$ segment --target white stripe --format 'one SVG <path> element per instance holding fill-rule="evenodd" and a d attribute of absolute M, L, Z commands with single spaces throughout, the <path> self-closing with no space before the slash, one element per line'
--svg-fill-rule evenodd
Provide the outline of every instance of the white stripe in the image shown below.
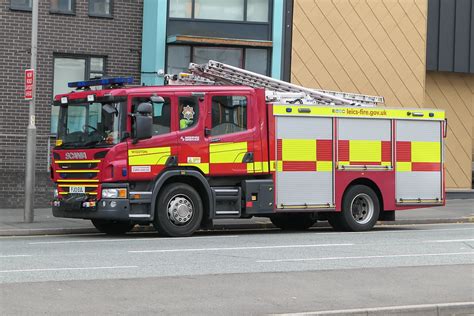
<path fill-rule="evenodd" d="M 241 250 L 271 249 L 294 248 L 305 248 L 324 247 L 347 246 L 353 246 L 353 244 L 345 243 L 347 244 L 319 244 L 297 245 L 287 245 L 265 246 L 238 247 L 200 248 L 169 249 L 147 250 L 127 251 L 130 253 L 157 253 L 178 252 L 195 252 L 218 251 Z"/>
<path fill-rule="evenodd" d="M 424 243 L 444 243 L 459 242 L 463 242 L 474 241 L 474 239 L 458 239 L 456 240 L 432 240 L 424 241 Z"/>
<path fill-rule="evenodd" d="M 30 257 L 33 255 L 0 255 L 0 258 L 7 258 L 22 257 Z"/>
<path fill-rule="evenodd" d="M 439 307 L 455 307 L 474 306 L 474 302 L 457 302 L 453 303 L 428 304 L 412 305 L 406 305 L 390 306 L 370 308 L 351 309 L 337 310 L 318 311 L 304 312 L 293 313 L 271 314 L 273 315 L 284 316 L 321 315 L 331 315 L 354 314 L 358 313 L 362 314 L 366 314 L 370 312 L 374 312 L 379 315 L 383 311 L 402 312 L 400 313 L 405 314 L 406 310 L 418 309 L 418 310 L 427 308 L 431 309 Z"/>
<path fill-rule="evenodd" d="M 367 259 L 388 258 L 411 257 L 437 256 L 460 255 L 474 255 L 474 252 L 460 252 L 458 253 L 440 253 L 418 254 L 413 254 L 391 255 L 367 256 L 361 256 L 339 257 L 333 257 L 311 258 L 285 259 L 258 260 L 255 262 L 262 263 L 285 262 L 313 261 L 335 260 L 356 259 Z"/>
<path fill-rule="evenodd" d="M 54 268 L 34 269 L 10 270 L 0 270 L 0 273 L 4 273 L 23 272 L 33 272 L 54 271 L 60 271 L 81 270 L 89 270 L 110 269 L 121 269 L 138 268 L 138 266 L 104 266 L 102 267 L 87 267 L 67 268 Z"/>
<path fill-rule="evenodd" d="M 160 238 L 156 237 L 146 238 L 132 238 L 124 239 L 126 238 L 118 239 L 107 239 L 85 240 L 78 240 L 56 241 L 32 242 L 29 243 L 29 245 L 48 244 L 58 244 L 81 243 L 97 243 L 116 242 L 139 241 L 152 240 L 156 241 L 167 240 L 187 240 L 202 239 L 206 239 L 213 238 L 211 239 L 224 238 L 235 238 L 240 237 L 237 235 L 228 235 L 224 236 L 211 236 L 189 237 L 184 237 Z"/>

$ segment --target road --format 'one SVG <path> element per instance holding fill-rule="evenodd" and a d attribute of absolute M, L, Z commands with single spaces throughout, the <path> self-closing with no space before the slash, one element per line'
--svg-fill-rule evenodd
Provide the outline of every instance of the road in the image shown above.
<path fill-rule="evenodd" d="M 201 233 L 189 238 L 159 238 L 153 233 L 111 237 L 102 234 L 0 238 L 0 253 L 1 313 L 5 314 L 30 313 L 98 313 L 107 314 L 140 312 L 146 314 L 248 314 L 283 313 L 368 307 L 463 302 L 474 301 L 474 224 L 435 225 L 381 226 L 370 232 L 360 233 L 340 233 L 321 228 L 299 233 L 288 233 L 275 230 Z"/>

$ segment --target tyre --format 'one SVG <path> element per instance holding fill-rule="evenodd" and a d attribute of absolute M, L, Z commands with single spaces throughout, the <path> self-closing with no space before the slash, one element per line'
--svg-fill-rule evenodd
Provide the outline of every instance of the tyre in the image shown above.
<path fill-rule="evenodd" d="M 91 220 L 92 224 L 96 227 L 96 229 L 103 233 L 105 233 L 111 235 L 119 235 L 124 234 L 130 231 L 134 226 L 134 225 L 129 222 L 119 221 L 107 220 L 93 219 Z"/>
<path fill-rule="evenodd" d="M 270 217 L 271 222 L 277 227 L 284 230 L 305 230 L 309 228 L 315 224 L 317 220 L 315 213 L 296 213 L 294 214 L 275 214 Z"/>
<path fill-rule="evenodd" d="M 182 183 L 173 183 L 166 186 L 159 195 L 155 211 L 155 215 L 153 223 L 158 232 L 161 236 L 174 237 L 183 237 L 192 235 L 200 226 L 203 216 L 203 212 L 202 199 L 195 189 L 189 185 Z"/>
<path fill-rule="evenodd" d="M 355 232 L 362 231 L 367 231 L 373 228 L 378 219 L 380 211 L 380 202 L 375 192 L 370 187 L 363 185 L 354 185 L 349 188 L 344 195 L 342 203 L 342 212 L 335 214 L 332 220 L 337 228 L 342 230 Z"/>
<path fill-rule="evenodd" d="M 339 213 L 336 213 L 328 215 L 328 222 L 334 230 L 339 231 L 344 231 L 345 229 L 342 223 L 341 222 L 340 217 L 341 213 L 337 212 Z"/>

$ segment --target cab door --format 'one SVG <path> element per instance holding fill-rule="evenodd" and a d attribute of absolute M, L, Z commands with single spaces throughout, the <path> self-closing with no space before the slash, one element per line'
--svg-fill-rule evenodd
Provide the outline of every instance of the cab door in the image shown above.
<path fill-rule="evenodd" d="M 190 168 L 198 170 L 207 175 L 209 172 L 209 153 L 207 144 L 204 135 L 206 116 L 206 105 L 204 101 L 204 93 L 178 92 L 176 96 L 177 107 L 175 109 L 175 113 L 177 117 L 178 125 L 177 137 L 178 147 L 178 166 L 186 168 Z"/>
<path fill-rule="evenodd" d="M 254 163 L 255 159 L 254 136 L 257 128 L 251 110 L 256 110 L 252 105 L 253 99 L 251 94 L 246 91 L 236 91 L 234 92 L 214 92 L 207 95 L 207 101 L 208 109 L 206 127 L 206 141 L 209 147 L 209 153 L 210 171 L 211 175 L 244 175 L 255 172 Z"/>
<path fill-rule="evenodd" d="M 158 94 L 166 101 L 163 103 L 152 103 L 153 107 L 153 136 L 148 139 L 140 140 L 134 144 L 133 138 L 134 138 L 133 132 L 131 137 L 128 141 L 128 172 L 130 180 L 150 180 L 155 178 L 162 170 L 176 162 L 177 150 L 177 141 L 176 128 L 177 124 L 176 107 L 176 102 L 174 94 L 170 93 Z M 152 94 L 138 94 L 130 95 L 128 99 L 129 108 L 132 114 L 135 112 L 139 104 L 143 102 L 151 102 L 150 98 Z M 133 124 L 133 118 L 130 123 Z M 129 129 L 133 131 L 133 127 Z"/>

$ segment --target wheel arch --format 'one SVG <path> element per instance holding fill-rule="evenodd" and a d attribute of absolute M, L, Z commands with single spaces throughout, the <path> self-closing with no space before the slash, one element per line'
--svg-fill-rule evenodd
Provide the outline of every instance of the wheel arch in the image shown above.
<path fill-rule="evenodd" d="M 384 201 L 382 192 L 379 187 L 375 182 L 370 179 L 366 178 L 357 178 L 350 182 L 346 187 L 342 196 L 340 203 L 341 206 L 343 201 L 346 194 L 351 187 L 357 185 L 364 185 L 370 188 L 374 191 L 377 196 L 379 200 L 380 212 L 379 217 L 380 217 L 384 210 Z"/>
<path fill-rule="evenodd" d="M 201 197 L 203 204 L 203 221 L 210 219 L 213 213 L 214 204 L 213 202 L 211 189 L 206 179 L 200 171 L 189 169 L 174 169 L 172 170 L 168 170 L 162 173 L 156 180 L 152 191 L 151 210 L 151 220 L 153 220 L 157 201 L 159 195 L 162 191 L 164 187 L 171 183 L 184 183 L 189 185 L 195 189 Z"/>

